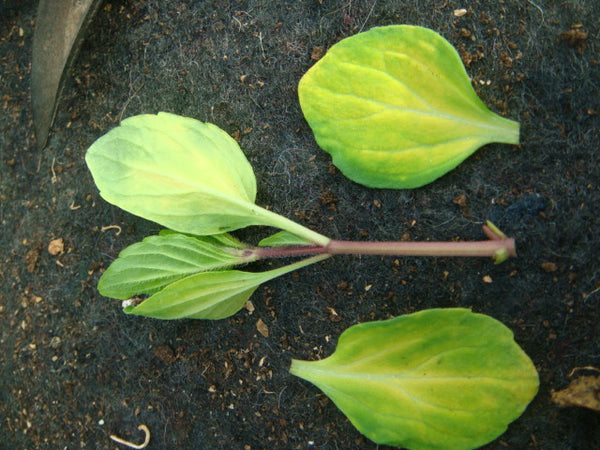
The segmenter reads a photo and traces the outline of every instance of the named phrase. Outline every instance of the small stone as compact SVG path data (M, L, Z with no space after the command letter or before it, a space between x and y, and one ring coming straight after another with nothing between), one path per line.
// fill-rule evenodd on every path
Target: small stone
M62 342L60 337L58 336L53 336L50 342L50 346L54 349L56 349L60 347Z
M64 253L64 240L61 238L51 240L48 246L48 251L51 255L55 256L60 255Z

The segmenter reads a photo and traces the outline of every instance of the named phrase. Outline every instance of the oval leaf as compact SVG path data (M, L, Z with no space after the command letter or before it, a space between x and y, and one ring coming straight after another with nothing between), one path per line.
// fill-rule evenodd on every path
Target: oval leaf
M215 234L261 223L255 216L256 181L252 168L234 139L214 125L167 113L156 115L141 115L128 118L119 126L97 140L87 151L86 162L104 199L127 211L180 232L202 235Z
M134 116L122 121L121 125L100 138L86 152L86 161L102 197L107 201L127 211L177 231L197 235L213 235L253 225L267 225L287 230L325 246L329 239L290 220L254 204L256 193L256 181L252 168L235 140L215 125L200 122L194 119L161 112L156 115L144 115Z
M99 292L105 296L120 299L126 299L136 295L149 295L157 292L173 282L195 273L228 268L236 265L253 261L256 257L246 257L243 251L243 245L227 234L201 237L194 237L173 232L163 232L157 236L151 236L124 249L101 277L98 286Z
M263 273L254 273L232 270L230 271L222 271L202 272L172 283L137 306L124 309L127 313L160 319L181 319L186 318L209 319L220 319L228 317L240 310L258 286L263 282L268 280Z
M293 361L290 372L317 385L346 415L358 430L376 443L416 449L472 449L490 442L505 431L509 423L519 417L537 392L539 382L536 370L529 358L514 341L512 332L495 319L463 309L432 309L385 321L365 323L351 327L341 335L335 353L328 358L317 362Z
M319 145L333 157L334 164L350 179L370 187L383 188L414 188L429 183L452 169L483 145L492 142L517 144L519 140L519 124L492 113L476 95L458 53L444 38L431 30L414 26L399 25L376 28L345 39L333 46L322 59L305 74L299 85L299 97L302 109Z
M245 303L259 285L284 274L328 258L331 255L319 255L283 267L265 272L255 273L234 270L226 271L201 272L172 283L162 290L135 306L126 307L124 312L160 319L180 319L184 318L201 319L221 319L231 316L241 309Z

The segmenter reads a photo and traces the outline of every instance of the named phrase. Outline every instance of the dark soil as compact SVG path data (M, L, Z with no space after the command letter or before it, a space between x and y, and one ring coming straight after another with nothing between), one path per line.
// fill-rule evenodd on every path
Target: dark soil
M316 359L330 355L341 332L353 324L436 307L468 307L506 323L540 372L541 390L528 409L500 438L485 448L600 449L600 414L589 409L559 408L550 401L551 391L566 387L573 367L600 366L600 94L600 2L590 0L466 2L422 0L394 1L200 1L120 0L105 2L93 21L64 91L49 144L42 152L35 149L29 96L30 58L37 1L3 0L0 7L0 204L0 324L0 448L115 448L110 433L141 443L140 423L148 426L153 436L148 448L261 449L373 449L378 447L362 436L317 388L287 373L291 358ZM90 144L126 116L164 110L214 123L236 136L255 169L259 185L259 203L337 239L481 240L480 223L489 218L518 241L519 257L496 266L488 259L399 259L379 257L338 257L265 284L252 296L254 311L243 310L229 320L165 322L124 315L119 303L97 294L97 279L122 248L158 230L157 226L112 207L100 198L82 158ZM480 96L493 110L521 122L521 146L489 145L455 170L427 187L410 191L374 190L354 184L333 168L328 155L317 147L297 104L296 85L317 54L343 38L378 25L411 23L435 29L459 49ZM266 230L248 229L235 235L254 243ZM63 238L64 250L53 256L47 251L51 240ZM268 327L268 338L256 331L259 319ZM471 4L467 15L455 17L453 10Z

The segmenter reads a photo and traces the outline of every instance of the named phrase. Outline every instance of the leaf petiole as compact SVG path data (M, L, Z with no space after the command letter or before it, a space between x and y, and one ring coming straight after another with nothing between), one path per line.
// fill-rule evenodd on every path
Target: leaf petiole
M296 236L303 238L320 246L326 246L330 242L329 238L297 223L283 216L261 207L256 206L254 212L257 213L264 218L264 223L275 228L287 231Z

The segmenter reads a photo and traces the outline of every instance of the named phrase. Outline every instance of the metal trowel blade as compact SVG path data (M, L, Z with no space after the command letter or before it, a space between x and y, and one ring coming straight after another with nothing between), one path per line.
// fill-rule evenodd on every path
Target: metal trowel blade
M101 0L40 0L34 35L32 64L31 87L34 126L38 149L42 149L46 144L56 111L60 94L66 74L74 59L88 24L100 5Z

